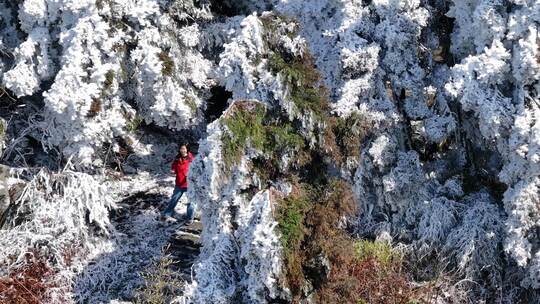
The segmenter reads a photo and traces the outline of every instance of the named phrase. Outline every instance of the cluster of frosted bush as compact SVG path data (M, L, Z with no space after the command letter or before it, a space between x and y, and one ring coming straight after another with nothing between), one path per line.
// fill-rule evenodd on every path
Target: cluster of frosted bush
M531 1L511 2L512 10L508 12L499 2L453 2L449 11L440 2L429 6L418 1L375 1L368 3L352 1L271 1L276 12L295 17L300 23L301 35L306 41L334 101L334 113L344 117L355 112L362 116L371 134L363 145L356 172L352 177L362 210L359 221L359 232L367 234L390 233L398 241L407 243L422 258L444 255L438 267L449 265L459 277L480 283L480 294L502 288L538 287L537 270L540 264L533 240L538 221L538 144L538 83L539 79L538 50L538 3ZM264 61L254 60L266 52L260 19L253 15L244 18L233 17L214 25L211 42L225 45L220 56L218 78L236 98L255 98L270 104L275 97L281 104L287 96L281 82L270 75ZM455 19L453 32L440 17L443 13ZM503 268L518 272L520 280L511 280ZM502 198L496 185L500 181L508 187ZM513 269L505 254L513 258L518 267ZM482 185L471 188L471 178ZM219 173L211 179L220 183ZM478 156L478 151L485 153L484 159Z
M301 23L301 35L305 37L335 101L334 111L344 117L355 111L364 117L372 135L363 146L358 168L353 179L361 206L359 230L365 234L387 232L425 254L445 252L448 262L463 277L488 284L482 286L492 288L511 285L510 289L520 288L519 281L501 277L503 267L514 267L505 258L505 253L519 265L510 271L520 274L522 287L538 288L538 255L535 241L540 213L538 206L540 190L538 180L540 160L539 116L540 74L538 36L540 13L538 1L512 1L508 3L484 1L474 2L453 1L449 10L440 4L425 5L417 1L381 1L366 4L362 1L317 1L307 5L299 1L277 1L275 10L296 17ZM475 180L498 180L508 187L501 200L491 182L484 182L483 188L470 189L471 180L462 180L472 174ZM453 30L446 28L441 13L455 19ZM490 275L484 277L479 269L489 270Z
M52 148L59 148L65 156L73 155L84 165L91 165L104 143L109 143L133 130L138 115L148 122L174 129L187 129L202 122L203 90L212 85L207 76L212 65L196 50L200 33L197 25L178 27L175 20L195 18L206 20L211 17L207 7L195 7L191 1L178 1L173 5L152 0L136 1L100 1L90 0L80 1L26 0L19 3L0 4L0 20L3 24L1 50L0 80L7 91L19 98L36 94L42 95L44 102L44 119L39 125L39 132L46 135L44 144ZM127 102L130 98L136 100L136 108Z
M539 100L540 96L540 52L538 41L540 18L540 4L536 1L511 1L512 10L504 10L505 6L497 2L481 1L471 7L456 1L448 14L456 18L457 28L452 37L452 45L457 58L461 59L460 63L451 69L452 76L446 86L447 92L459 102L464 110L474 114L474 126L478 126L480 134L474 134L473 130L465 129L472 137L476 135L482 139L485 146L499 154L503 163L497 178L509 187L503 195L504 208L506 212L504 250L516 262L523 274L522 286L527 287L540 288L538 273L540 251L533 245L537 236L534 231L539 227L540 210L538 207L540 188L538 177L540 173L540 118Z
M84 267L83 262L104 251L111 245L102 238L112 232L109 220L109 211L114 205L104 186L90 175L67 170L57 173L51 173L44 169L34 174L27 170L12 172L16 175L30 177L29 181L25 183L20 192L13 195L12 208L8 209L2 229L2 238L0 238L0 276L4 277L26 265L29 261L25 256L30 253L52 270L53 276L46 278L53 287L47 289L45 297L54 303L64 303L70 299L71 283L74 275ZM23 179L15 179L20 184Z

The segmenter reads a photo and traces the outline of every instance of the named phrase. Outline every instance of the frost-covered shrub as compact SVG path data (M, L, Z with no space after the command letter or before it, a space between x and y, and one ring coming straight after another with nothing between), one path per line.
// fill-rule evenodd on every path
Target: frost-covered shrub
M538 136L538 131L540 128L540 119L536 118L540 111L540 107L531 99L527 99L524 103L519 106L508 142L509 154L506 156L507 160L499 174L499 179L509 185L511 185L522 180L529 182L533 178L540 172L540 139Z
M72 262L83 256L88 255L103 245L102 237L110 233L111 229L108 215L109 211L114 205L105 188L92 176L67 170L57 173L52 173L42 170L35 174L25 186L21 194L14 203L16 207L4 224L0 241L0 262L3 266L0 275L5 276L18 269L24 269L26 261L25 257L28 252L32 252L53 271L48 279L56 287L47 289L45 295L53 303L63 302L70 291L70 281L73 275L73 270L79 266Z
M452 40L451 49L452 53L461 58L465 57L470 54L481 53L485 47L489 47L492 41L503 38L507 27L505 18L508 16L504 12L504 5L503 1L452 1L450 8L446 15L455 19L455 28L452 34Z
M457 269L460 276L483 284L478 292L484 292L484 288L497 289L502 276L501 270L503 266L500 249L502 241L502 214L491 196L483 192L474 193L465 197L460 183L454 179L449 179L442 185L435 179L428 177L416 153L399 153L395 162L390 159L381 163L374 163L370 157L387 155L376 151L385 147L376 147L387 141L377 140L370 149L362 154L362 162L355 177L360 204L360 228L362 233L378 235L388 233L397 240L410 244L414 255L409 258L417 259L415 263L435 263L435 267L445 268L449 264ZM441 254L449 258L436 261L422 260L431 258ZM376 172L369 179L363 176L368 172ZM489 275L485 276L481 274L486 268Z
M363 233L380 233L387 229L383 223L391 224L390 231L385 231L392 235L396 235L408 241L412 241L414 227L417 223L417 216L421 210L422 202L430 200L430 188L435 185L426 179L417 153L411 151L406 153L402 152L393 152L396 146L388 145L383 140L374 142L372 147L362 153L359 166L353 179L359 202L359 218ZM384 156L383 163L389 165L383 167L373 161L370 154L377 156ZM387 150L387 152L378 152L379 149ZM384 145L379 147L375 144Z
M42 170L37 173L26 185L22 193L16 202L17 208L14 217L8 220L4 228L10 228L1 240L5 243L2 258L5 262L8 254L17 257L28 247L37 244L41 241L47 243L52 242L50 248L35 248L48 251L40 252L55 255L61 253L59 248L67 248L75 242L91 241L93 237L90 226L94 226L103 233L109 232L108 210L114 206L104 189L92 176L67 170L59 173L48 173ZM16 238L25 234L31 236L28 240L24 238ZM60 261L60 256L55 256L54 259Z
M28 33L27 39L15 49L17 65L3 76L6 86L18 96L30 95L40 90L42 81L55 77L54 82L49 90L43 94L45 102L45 120L39 126L48 140L42 144L60 147L65 156L73 155L84 164L90 164L95 151L103 142L111 141L113 137L122 134L122 126L126 123L122 117L121 102L118 97L109 98L107 94L116 94L118 86L105 76L112 70L120 70L119 58L114 56L105 56L105 54L114 54L113 45L122 39L120 35L111 36L111 27L96 11L93 1L72 3L62 10L62 4L54 1L24 1L19 15L22 30ZM60 28L54 27L60 22L64 26Z
M459 206L457 202L448 199L444 197L438 197L429 201L425 201L422 207L424 208L420 217L417 229L418 240L419 246L422 251L429 251L442 246L445 242L448 233L454 228L457 223L458 208Z
M501 90L495 86L502 83L509 69L509 64L510 54L504 47L500 41L495 41L490 48L486 48L482 55L468 57L463 60L461 64L455 66L452 70L452 78L445 88L450 95L458 99L465 111L471 111L478 115L478 125L483 136L488 139L496 139L504 135L508 131L504 129L511 126L514 109L510 98L503 96Z
M486 140L484 145L489 149L495 149L490 143L496 140L497 148L503 163L502 169L497 168L499 180L508 186L503 198L507 218L505 222L506 237L504 243L505 252L520 266L524 279L521 285L535 288L539 285L534 281L534 257L536 253L530 241L536 237L531 231L537 214L536 207L532 207L538 199L539 186L536 179L540 171L538 152L539 141L538 136L537 102L539 90L537 84L540 70L539 63L532 60L538 55L537 40L535 48L531 37L537 35L538 29L536 25L540 19L538 12L538 3L526 1L517 1L506 4L499 2L479 1L481 2L455 2L449 13L455 19L456 30L452 38L453 51L462 61L451 69L452 76L445 87L447 92L461 103L464 110L473 113L475 118L471 123L481 129L479 134L466 127L466 133L480 145ZM507 10L509 4L513 9Z
M44 140L43 145L47 148L58 148L66 158L72 155L79 161L81 166L100 166L100 150L104 145L126 136L127 114L133 110L127 99L134 98L140 115L148 122L174 129L184 129L200 124L203 119L202 111L205 107L203 90L208 89L211 82L207 79L212 64L205 59L197 49L200 33L198 24L177 27L178 18L184 20L195 16L203 21L210 18L208 7L177 2L172 6L154 0L134 1L41 1L27 0L20 3L17 21L12 19L8 8L2 9L4 22L20 22L20 36L25 39L16 45L11 38L4 54L13 53L14 64L2 75L2 84L18 97L28 96L43 91L44 103L44 121L39 124L39 134L32 135Z
M53 61L54 54L50 49L55 37L58 33L49 33L48 26L53 24L58 17L58 12L59 4L50 2L48 6L46 1L24 1L20 7L19 11L20 27L27 35L26 40L16 47L13 51L15 66L5 73L2 80L3 84L17 96L19 97L32 94L39 90L41 82L49 79L54 76L57 68Z
M476 193L464 198L462 208L461 221L459 225L452 229L447 237L443 250L453 261L457 266L458 271L463 274L465 278L477 281L483 280L488 283L487 287L497 288L501 280L501 254L499 250L502 239L502 229L501 214L491 197L485 193Z
M505 208L509 216L506 222L507 239L505 241L504 249L516 262L519 266L524 267L531 265L527 277L523 283L536 288L540 287L536 274L536 270L538 262L538 252L533 250L533 245L536 241L537 235L535 231L538 226L538 222L540 215L538 208L539 197L538 196L538 190L540 186L540 181L536 178L529 182L523 181L518 182L514 187L508 189L504 196Z
M233 29L236 35L230 38L230 42L223 44L223 52L220 53L219 69L216 74L217 78L221 80L227 90L233 93L232 99L251 99L266 100L268 95L268 89L264 84L264 74L259 76L262 67L256 62L256 58L261 56L265 51L264 42L262 38L262 23L256 15L251 15L241 20L236 19L232 19L229 23L235 26Z
M220 123L216 121L208 126L209 137L204 141L199 150L199 155L192 164L188 178L191 186L188 191L188 199L197 203L202 213L203 231L201 238L203 246L200 256L194 267L194 281L186 288L184 297L180 301L195 302L229 303L236 298L240 298L247 302L254 303L265 302L266 296L276 297L278 279L281 267L281 256L279 242L275 229L276 223L272 216L272 196L269 190L259 191L253 196L241 193L252 183L245 156L231 173L226 173L223 167ZM232 174L228 178L223 174Z
M201 122L202 116L198 109L204 108L201 94L201 90L209 88L210 82L208 78L212 67L211 63L202 56L195 48L199 43L200 31L198 25L194 24L175 31L171 30L173 34L161 35L164 29L156 27L148 27L137 33L137 47L132 53L131 60L133 68L134 86L132 93L137 102L141 114L146 120L171 129L185 129ZM167 29L166 24L173 21L165 17L163 28ZM178 42L173 38L178 38Z

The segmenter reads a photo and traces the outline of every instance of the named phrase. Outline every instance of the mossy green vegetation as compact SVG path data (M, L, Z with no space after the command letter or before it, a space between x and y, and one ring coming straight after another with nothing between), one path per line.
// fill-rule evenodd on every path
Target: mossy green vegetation
M226 127L228 132L225 132L222 137L223 149L222 147L224 162L227 169L238 163L249 142L255 149L262 150L264 146L265 138L263 120L265 113L265 108L263 104L252 102L239 102L235 104L235 108L230 108L228 115L222 119L222 124Z
M285 150L289 150L297 151L303 148L305 143L303 137L297 133L290 123L280 123L271 120L267 113L266 107L262 103L242 101L236 103L235 108L231 108L229 114L221 119L223 124L227 129L222 138L224 163L226 168L230 168L238 163L247 146L249 146L261 152L267 157L273 157Z
M159 59L162 63L162 74L165 76L171 77L173 75L175 68L175 64L168 51L163 51L158 54Z
M359 240L354 243L355 254L360 261L365 261L366 259L373 258L381 265L384 267L387 267L394 263L401 261L402 257L400 253L393 249L390 243L386 242L378 241L363 240Z
M127 132L132 133L134 133L139 127L143 121L144 120L143 117L137 114L136 115L127 121L126 128Z
M275 73L281 73L288 84L293 84L297 86L297 89L300 89L304 86L311 86L319 80L318 72L311 65L311 61L306 58L301 58L293 57L287 61L285 60L284 56L277 52L274 52L270 55L268 63L270 70Z
M289 87L290 101L297 107L299 111L305 114L311 112L320 120L324 120L324 116L328 113L328 95L325 89L320 84L320 76L314 65L312 57L307 50L300 54L293 54L281 46L279 36L284 34L293 39L297 34L298 26L290 27L283 24L296 24L296 22L292 19L281 16L268 16L263 19L263 27L265 32L264 39L269 50L268 59L268 69L275 75L281 75L285 85Z
M266 149L268 151L275 151L277 152L289 150L297 151L303 148L305 144L303 137L297 133L297 132L290 123L287 122L279 125L271 125L266 128L267 135L266 138L267 142Z
M104 91L105 91L109 90L112 86L114 82L115 74L113 70L109 70L105 75L104 87Z
M278 222L278 228L281 234L281 242L286 254L290 254L293 251L298 250L301 242L306 231L304 224L304 220L306 213L310 206L308 198L304 195L296 195L292 196L286 197L281 201L279 202L277 210L276 219Z

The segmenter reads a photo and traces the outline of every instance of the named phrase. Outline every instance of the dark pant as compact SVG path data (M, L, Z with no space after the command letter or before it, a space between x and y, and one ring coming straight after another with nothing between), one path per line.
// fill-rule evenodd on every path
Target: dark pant
M171 199L169 202L167 207L163 213L165 215L172 215L176 206L178 202L185 192L187 192L187 188L180 188L179 186L175 186ZM193 219L194 213L194 208L190 201L188 202L186 215L189 220Z

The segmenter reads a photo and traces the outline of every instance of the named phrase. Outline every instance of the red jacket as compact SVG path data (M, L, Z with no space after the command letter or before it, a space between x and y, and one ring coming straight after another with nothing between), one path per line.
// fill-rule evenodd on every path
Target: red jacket
M188 154L186 158L184 158L180 157L179 159L175 159L171 165L171 169L175 172L176 176L176 180L175 184L181 188L186 188L188 187L188 183L187 178L189 170L189 166L192 162L193 158L192 154L189 151Z

